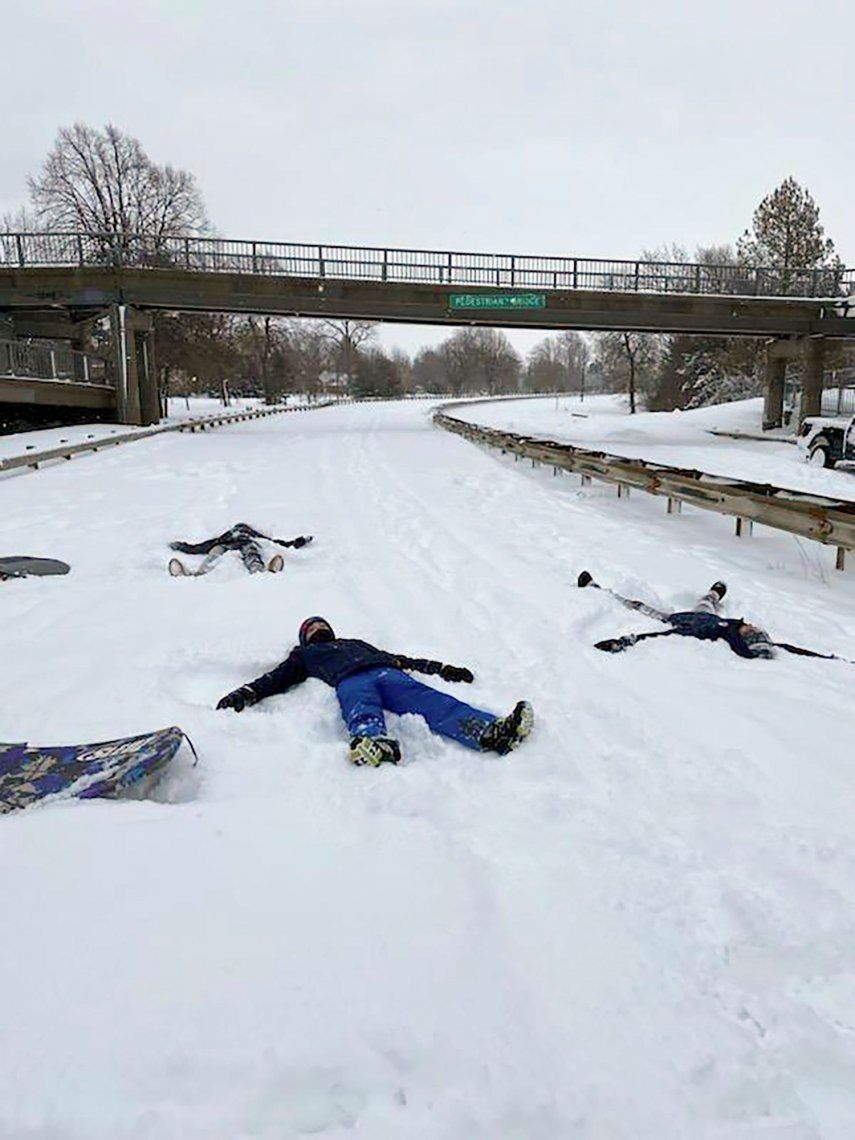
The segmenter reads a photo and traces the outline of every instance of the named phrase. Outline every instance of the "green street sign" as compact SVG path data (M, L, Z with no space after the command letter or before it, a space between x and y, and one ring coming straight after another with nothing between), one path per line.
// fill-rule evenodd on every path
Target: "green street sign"
M541 309L546 307L546 295L542 293L532 293L455 293L449 294L449 307L453 309Z

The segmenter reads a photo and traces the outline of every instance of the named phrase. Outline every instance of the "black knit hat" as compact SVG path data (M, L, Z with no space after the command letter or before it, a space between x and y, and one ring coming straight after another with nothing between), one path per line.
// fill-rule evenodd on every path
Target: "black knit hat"
M299 642L302 647L306 647L312 639L310 635L313 626L317 626L326 628L331 636L325 640L330 640L334 639L334 632L329 622L321 616L316 615L307 618L302 622L299 631Z

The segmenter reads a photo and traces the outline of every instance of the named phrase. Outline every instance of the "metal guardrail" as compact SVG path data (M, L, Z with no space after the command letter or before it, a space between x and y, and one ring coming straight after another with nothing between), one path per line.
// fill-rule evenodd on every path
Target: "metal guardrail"
M70 444L26 455L11 457L0 461L0 474L24 468L39 469L42 464L59 459L70 460L76 455L99 451L115 446L173 432L189 432L204 431L211 428L284 413L305 411L333 405L339 401L328 401L309 405L276 406L235 413L225 413L183 421L176 424L161 425L133 432L125 432L78 444Z
M690 263L424 250L224 239L184 235L153 237L128 234L90 234L74 232L0 232L0 268L61 267L176 269L204 272L250 273L255 275L522 289L727 295L801 298L836 297L855 292L855 269L799 269Z
M49 380L63 382L104 386L114 386L107 360L99 355L80 352L58 343L29 342L0 338L0 378L16 378Z
M717 476L695 470L665 466L640 459L626 458L555 441L535 438L473 424L447 414L448 409L461 406L455 403L442 406L434 415L434 423L469 440L553 467L555 473L562 470L579 473L584 481L595 478L618 486L618 494L637 488L650 494L667 497L668 513L677 513L684 502L700 508L736 518L736 535L747 535L755 523L837 547L836 568L845 569L845 552L855 550L855 501L833 499L769 485Z

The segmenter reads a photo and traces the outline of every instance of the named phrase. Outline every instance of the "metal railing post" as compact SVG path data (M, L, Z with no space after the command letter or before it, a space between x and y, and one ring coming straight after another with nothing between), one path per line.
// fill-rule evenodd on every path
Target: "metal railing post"
M252 251L252 270L253 274L257 273L257 254L256 243L254 240L251 247Z
M515 270L515 256L512 254L511 259L510 281L511 287L515 287L515 279L516 275Z
M319 245L318 250L319 276L324 278L325 274L325 266L323 252L323 247Z
M24 253L22 241L22 235L18 234L16 237L16 246L18 257L18 263L20 267L24 267L25 263Z

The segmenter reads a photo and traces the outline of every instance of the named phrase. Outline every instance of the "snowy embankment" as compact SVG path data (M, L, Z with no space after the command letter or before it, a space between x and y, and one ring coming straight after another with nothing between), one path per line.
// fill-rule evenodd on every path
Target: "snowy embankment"
M709 434L712 430L761 435L762 399L752 399L685 412L627 414L627 398L615 395L589 397L580 403L578 396L497 402L462 408L452 413L458 418L527 435L539 435L613 454L686 468L855 501L855 476L842 472L812 467L804 463L804 452L782 439L733 439Z
M83 424L71 424L4 435L0 435L0 460L53 449L65 444L75 444L151 430L112 422L95 422ZM169 416L161 422L169 424L226 413L235 413L254 409L263 406L263 401L251 398L237 400L233 399L227 408L221 400L205 397L191 397L188 401L183 398L169 398Z
M1 1137L17 1140L286 1140L306 1134L379 1140L557 1140L850 1140L855 1119L855 840L852 829L853 670L842 664L784 657L773 662L743 662L721 646L666 638L612 658L591 648L595 639L651 624L573 581L584 565L605 582L676 609L720 576L730 582L729 612L750 615L784 638L855 656L855 579L828 571L828 551L767 530L739 542L724 519L699 511L668 519L658 499L617 500L610 488L514 463L433 428L424 403L333 408L235 425L215 434L161 437L2 482L4 552L57 556L73 564L70 576L3 585L2 738L47 743L104 739L177 723L192 735L203 761L178 767L155 802L69 802L0 818L4 895ZM476 684L447 688L498 712L527 696L539 717L532 739L508 759L482 757L431 736L419 720L392 723L407 757L401 768L351 769L333 692L316 681L240 714L213 711L218 696L282 659L306 614L325 613L339 631L395 650L472 666ZM168 540L203 537L241 519L283 535L314 533L314 545L289 554L284 574L247 577L232 559L203 580L167 577Z

